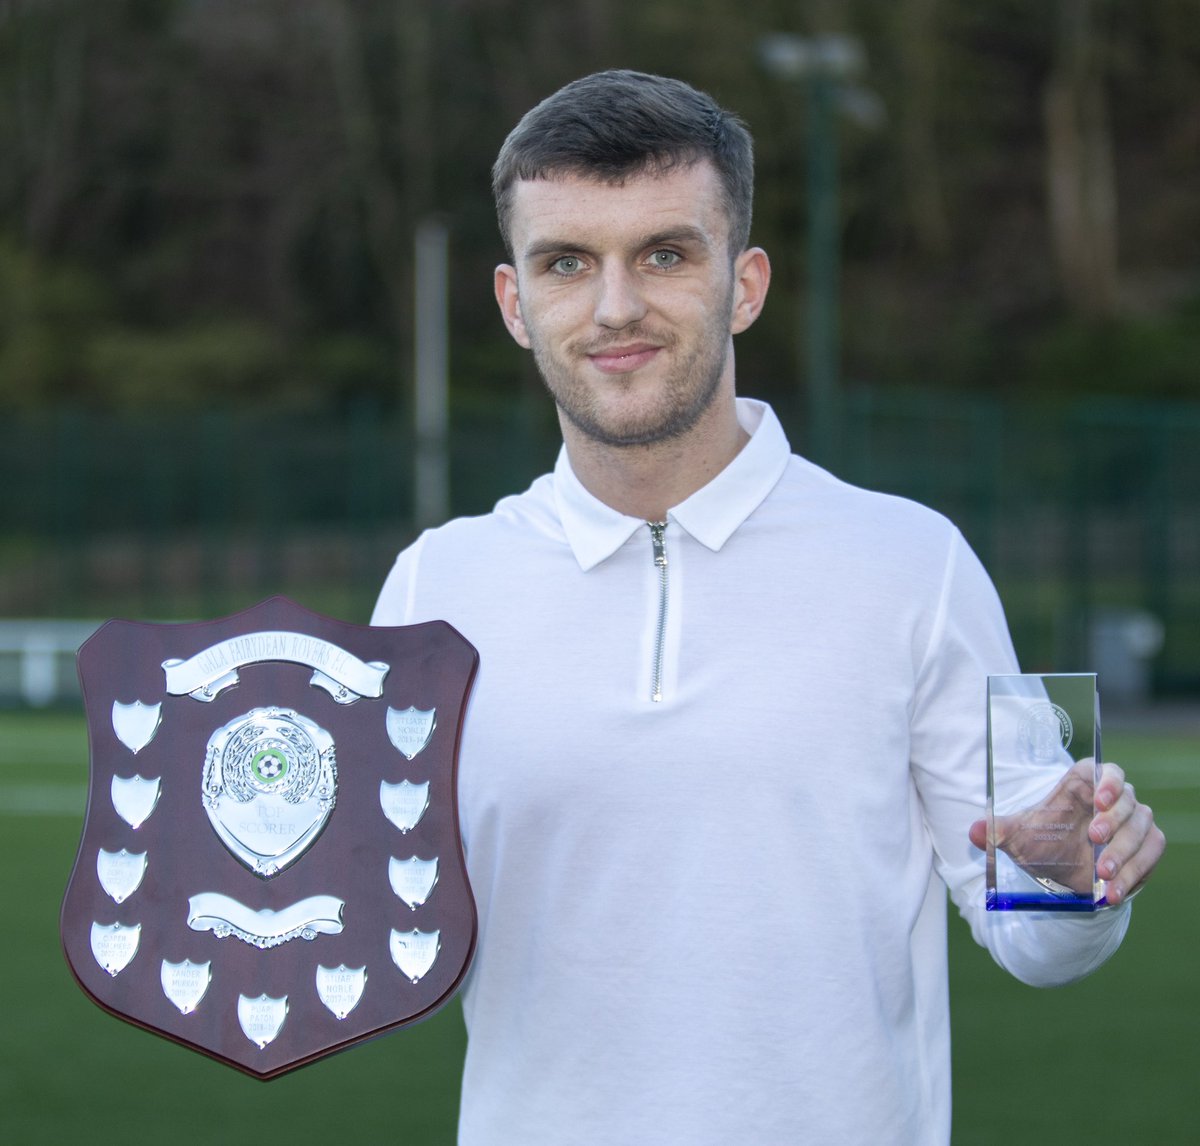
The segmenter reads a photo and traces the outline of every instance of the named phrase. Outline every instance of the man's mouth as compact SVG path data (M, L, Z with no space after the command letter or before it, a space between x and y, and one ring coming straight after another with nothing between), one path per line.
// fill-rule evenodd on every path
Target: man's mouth
M625 346L611 346L592 352L587 355L590 362L601 372L615 374L632 372L649 363L661 350L661 346L645 343L638 343Z

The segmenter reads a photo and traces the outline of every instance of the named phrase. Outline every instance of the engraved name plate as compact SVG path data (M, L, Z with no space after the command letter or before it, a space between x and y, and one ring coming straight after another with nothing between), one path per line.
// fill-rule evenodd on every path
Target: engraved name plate
M129 704L113 701L111 719L114 732L119 740L135 755L148 745L154 738L160 725L162 716L162 703L146 704L138 699Z
M407 860L403 860L393 857L389 860L389 880L395 894L413 910L426 903L438 879L438 861L436 857L429 860L423 860L414 855Z
M410 932L401 932L393 929L390 934L389 948L394 964L415 984L432 968L440 949L440 930L427 933L415 929Z
M96 866L99 882L105 891L117 904L121 903L136 891L144 877L147 865L147 853L132 853L123 848L117 852L111 852L102 848L98 850Z
M161 964L160 979L165 996L185 1015L193 1013L205 996L211 981L211 961L199 964L186 960L175 964L164 959Z
M245 1036L261 1050L271 1043L279 1034L284 1024L288 1010L288 997L273 998L264 993L255 999L239 994L237 1006L238 1021Z
M367 979L366 967L350 968L343 964L335 968L318 965L315 978L317 992L321 1001L339 1021L345 1019L358 1004L362 996Z
M385 815L391 823L404 834L416 827L429 806L429 782L424 782L415 784L403 779L398 785L381 780L380 787L380 804Z
M401 710L389 707L386 716L386 726L389 737L394 746L411 762L428 744L436 727L436 709L424 711L411 707Z
M97 962L110 976L115 977L128 966L137 953L141 934L141 924L127 926L116 923L108 925L92 922L90 938L91 949Z
M158 803L161 793L161 778L146 779L137 774L131 777L122 777L114 774L111 781L110 790L112 804L118 815L136 831L152 814Z

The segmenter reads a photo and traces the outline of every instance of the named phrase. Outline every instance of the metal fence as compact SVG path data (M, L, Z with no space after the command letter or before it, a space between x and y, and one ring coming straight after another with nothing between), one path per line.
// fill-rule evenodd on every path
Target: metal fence
M67 411L10 419L0 427L0 617L129 617L175 619L222 615L280 591L319 611L363 622L395 552L412 536L412 427L402 415L362 405L339 417L213 412L198 417L142 418ZM946 513L959 524L997 580L1023 662L1028 669L1098 669L1128 694L1200 692L1200 407L1107 402L1038 407L954 394L856 387L841 398L836 440L821 444L820 458L851 482L915 498ZM558 445L555 421L544 409L519 402L459 411L453 423L450 464L454 513L480 512L551 465ZM779 410L797 448L804 448L803 418L785 406Z

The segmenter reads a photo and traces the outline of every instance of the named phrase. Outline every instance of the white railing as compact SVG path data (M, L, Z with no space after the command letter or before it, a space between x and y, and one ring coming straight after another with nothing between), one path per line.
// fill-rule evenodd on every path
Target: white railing
M21 702L34 707L45 707L65 697L78 695L75 671L75 654L84 641L96 631L101 622L81 620L11 619L0 621L0 660L7 671L15 661L15 672L5 671L0 678L4 691L13 690Z

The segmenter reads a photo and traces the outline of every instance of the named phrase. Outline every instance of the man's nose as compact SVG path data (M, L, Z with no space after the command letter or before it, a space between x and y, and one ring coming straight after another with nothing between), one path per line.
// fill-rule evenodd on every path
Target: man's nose
M604 268L598 279L594 318L597 325L619 330L645 317L646 306L636 274L624 265L609 265Z

